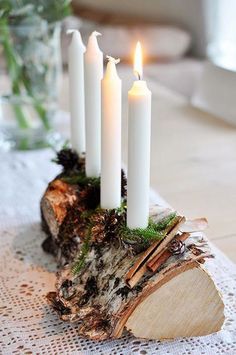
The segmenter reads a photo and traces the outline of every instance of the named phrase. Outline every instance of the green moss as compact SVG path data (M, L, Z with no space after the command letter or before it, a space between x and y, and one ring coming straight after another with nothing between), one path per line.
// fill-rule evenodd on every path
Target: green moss
M161 220L160 222L156 223L150 220L151 223L154 224L154 227L156 231L162 231L171 226L176 219L178 213L174 212L169 215Z
M100 185L100 178L96 178L86 177L85 174L81 173L82 174L77 175L62 177L61 180L69 184L77 184L81 186L85 186L89 184L91 185L98 186Z
M150 218L149 221L148 227L144 229L141 228L133 229L128 228L126 225L121 226L120 231L120 235L123 240L129 242L133 243L135 242L140 243L146 245L150 244L156 240L160 240L164 238L166 234L166 229L175 221L176 217L176 212L174 212L157 223Z

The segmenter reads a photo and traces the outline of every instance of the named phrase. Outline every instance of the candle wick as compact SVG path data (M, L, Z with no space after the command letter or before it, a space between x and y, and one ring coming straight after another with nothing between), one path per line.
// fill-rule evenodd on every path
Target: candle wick
M137 71L134 71L135 76L136 76L139 81L142 80L141 74Z

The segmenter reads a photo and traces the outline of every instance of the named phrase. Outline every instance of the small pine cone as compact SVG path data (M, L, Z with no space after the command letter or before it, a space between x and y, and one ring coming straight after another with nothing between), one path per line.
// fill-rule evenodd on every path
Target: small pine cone
M65 148L58 152L57 155L55 162L60 165L63 166L65 172L66 171L75 169L79 170L81 167L81 163L80 163L78 154L73 150L68 148Z
M121 171L121 195L124 199L127 195L127 179L123 169Z
M91 241L94 242L100 243L103 242L106 237L105 227L106 225L106 218L105 214L108 212L100 212L93 216L92 220L93 226L91 230L91 237L92 235Z
M182 241L175 238L169 243L168 247L169 253L170 251L172 255L180 255L184 253L185 249L185 243Z
M110 210L112 211L108 211L100 212L93 217L93 226L91 231L92 237L92 241L95 242L99 243L104 242L116 237L123 216L118 214L115 210Z
M104 228L104 226L98 225L94 225L96 226L92 227L92 232L91 230L92 236L92 242L101 243L106 239L106 234Z

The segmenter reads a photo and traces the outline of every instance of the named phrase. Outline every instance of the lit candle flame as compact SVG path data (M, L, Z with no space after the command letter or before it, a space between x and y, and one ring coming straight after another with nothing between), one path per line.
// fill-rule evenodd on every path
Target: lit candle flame
M138 79L139 80L141 80L143 75L143 67L142 60L143 62L142 53L142 48L140 42L138 41L136 46L134 60L134 72Z

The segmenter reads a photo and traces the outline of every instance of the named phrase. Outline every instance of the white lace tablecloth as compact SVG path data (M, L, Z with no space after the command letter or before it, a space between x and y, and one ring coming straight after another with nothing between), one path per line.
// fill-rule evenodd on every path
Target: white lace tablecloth
M0 341L0 354L7 354L165 354L213 354L236 354L236 266L218 250L214 249L216 258L208 262L207 268L212 275L223 296L225 307L226 322L221 332L209 336L161 342L155 341L142 341L127 334L119 340L100 342L99 343L83 339L77 335L77 325L71 325L60 321L55 313L50 309L45 300L45 295L48 291L53 290L55 277L55 263L53 258L42 251L41 244L44 236L40 228L39 200L48 182L60 170L49 160L55 155L48 150L23 153L8 153L0 154L1 169L0 180L1 191L0 208L0 325L1 332Z

